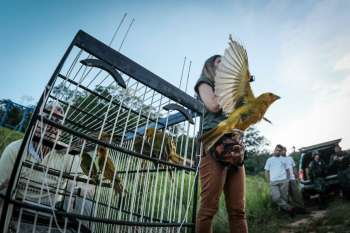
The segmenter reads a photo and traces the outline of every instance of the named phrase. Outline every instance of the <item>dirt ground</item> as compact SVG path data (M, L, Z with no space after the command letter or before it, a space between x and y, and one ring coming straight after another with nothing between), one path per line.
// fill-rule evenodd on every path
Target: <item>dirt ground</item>
M337 199L329 200L328 203L327 208L323 210L319 210L316 205L312 205L307 207L311 214L301 215L298 216L293 219L281 229L280 233L302 233L306 232L315 233L350 233L350 200L344 200L340 198L335 198Z

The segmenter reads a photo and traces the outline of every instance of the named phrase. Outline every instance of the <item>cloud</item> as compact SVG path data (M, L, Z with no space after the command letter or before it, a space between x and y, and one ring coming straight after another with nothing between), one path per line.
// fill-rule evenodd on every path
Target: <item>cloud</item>
M273 127L264 125L259 126L263 133L271 142L272 146L278 143L286 144L290 149L294 144L297 148L338 138L343 138L342 145L346 148L350 148L350 131L347 123L350 118L350 109L346 106L350 106L350 45L346 42L350 40L350 30L343 26L345 22L350 20L341 2L331 1L321 1L316 3L305 18L295 21L280 34L281 43L280 50L280 58L276 63L278 71L276 75L280 78L280 92L282 96L280 103L273 106L269 114L275 118Z
M350 71L350 53L346 55L336 63L335 67L335 71Z

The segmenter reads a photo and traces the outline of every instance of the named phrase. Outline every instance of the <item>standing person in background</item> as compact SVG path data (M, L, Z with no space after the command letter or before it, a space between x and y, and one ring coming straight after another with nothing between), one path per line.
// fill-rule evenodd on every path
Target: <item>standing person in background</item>
M245 211L245 169L241 161L238 161L240 165L234 168L224 165L216 159L210 152L202 151L199 172L201 184L201 194L200 207L198 211L196 222L196 233L208 233L212 232L212 220L218 210L221 193L224 192L229 221L230 233L244 233L248 232ZM207 131L217 126L223 120L227 118L221 110L214 92L215 86L214 79L217 67L221 60L221 55L216 55L209 58L205 63L200 77L195 86L195 90L198 95L204 104L205 108L203 127L203 131ZM242 144L240 151L233 151L223 155L242 159L244 156L244 148Z
M325 173L326 167L324 161L320 159L320 155L318 151L313 151L312 155L314 159L310 162L309 167L309 174L310 178L314 185L314 187L319 196L318 199L319 208L323 210L326 206L325 198L326 190L325 178L326 172Z
M288 166L283 156L282 158L283 148L285 148L281 145L277 145L274 151L273 156L267 159L265 166L265 173L266 179L270 184L270 190L272 199L280 208L288 213L293 218L295 214L294 208L288 204L288 189L289 185L288 178L287 173L288 175Z
M299 189L297 180L296 179L298 176L296 168L296 164L291 156L287 156L287 151L286 147L283 147L282 156L285 160L288 169L289 189L289 197L290 203L295 209L298 213L305 213L307 212L304 206L304 205L301 193Z
M340 195L346 197L344 198L350 199L350 156L344 151L342 149L339 145L336 145L334 149L334 153L331 157L329 166L332 170L336 171L340 186Z

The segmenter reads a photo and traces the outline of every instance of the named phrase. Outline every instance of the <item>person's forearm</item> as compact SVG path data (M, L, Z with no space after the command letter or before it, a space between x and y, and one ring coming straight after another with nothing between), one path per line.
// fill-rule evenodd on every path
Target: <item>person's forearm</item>
M291 173L289 169L286 169L287 179L289 180L291 176Z
M208 84L202 83L198 88L199 94L206 108L211 112L219 112L220 110L220 106L218 102L217 97L210 86Z
M269 172L265 171L265 178L268 183L270 180L269 176Z
M296 168L293 169L293 170L295 178L298 179L298 173Z

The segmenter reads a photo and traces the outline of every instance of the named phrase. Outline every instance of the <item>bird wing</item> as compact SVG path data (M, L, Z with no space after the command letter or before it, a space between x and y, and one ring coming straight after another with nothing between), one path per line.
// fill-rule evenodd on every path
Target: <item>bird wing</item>
M91 164L92 163L91 177L94 178L97 176L98 171L98 167L99 167L97 162L96 159L96 157L94 161L92 161L92 155L90 153L84 152L82 154L81 164L80 165L83 172L88 177Z
M251 78L249 70L247 53L244 47L236 41L233 41L230 34L229 41L229 47L225 49L224 55L221 59L221 63L220 63L216 72L215 81L215 93L218 97L218 101L224 112L224 113L228 114L234 111L234 110L248 101L255 98L254 96L249 83Z

